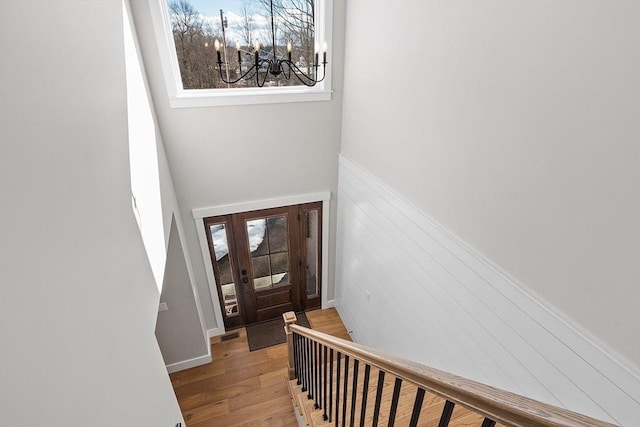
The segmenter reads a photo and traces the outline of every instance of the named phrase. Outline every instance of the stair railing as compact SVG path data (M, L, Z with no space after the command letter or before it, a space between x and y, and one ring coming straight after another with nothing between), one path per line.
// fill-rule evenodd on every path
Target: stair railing
M314 407L322 412L324 420L343 426L348 425L353 426L355 416L359 413L360 425L365 426L365 417L370 415L371 425L377 426L380 416L385 376L395 377L387 426L394 426L402 382L412 383L417 389L409 426L417 426L426 391L442 397L445 402L438 427L447 427L455 406L460 405L484 417L481 427L493 427L497 422L507 426L592 427L610 427L614 425L590 417L470 380L411 361L383 353L361 345L297 325L295 313L289 311L283 315L287 340L289 360L288 371L290 380L296 380L309 399L314 401ZM375 401L372 417L367 406L370 378L372 367L378 371ZM363 367L363 386L358 390L358 382L361 366ZM362 394L359 411L356 405L358 391ZM348 400L348 384L353 386Z

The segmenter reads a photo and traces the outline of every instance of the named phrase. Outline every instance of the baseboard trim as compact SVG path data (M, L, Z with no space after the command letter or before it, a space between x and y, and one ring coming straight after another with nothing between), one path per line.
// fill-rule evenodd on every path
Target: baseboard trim
M223 328L218 328L215 328L207 330L207 335L209 339L213 337L219 336L224 334L225 333L225 329Z
M212 358L210 354L209 354L183 361L170 364L166 366L168 373L172 373L203 365L211 362Z
M336 300L334 299L330 300L327 300L325 305L321 308L323 309L334 308L336 307Z

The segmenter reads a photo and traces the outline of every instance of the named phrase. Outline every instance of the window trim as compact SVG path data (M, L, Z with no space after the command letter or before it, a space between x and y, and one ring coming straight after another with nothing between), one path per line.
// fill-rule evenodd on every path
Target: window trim
M242 105L321 101L331 100L332 54L332 24L333 0L315 0L316 22L315 34L320 46L326 40L328 61L325 80L313 87L300 86L251 88L207 89L191 89L186 91L183 87L169 17L166 0L149 0L150 11L168 97L170 108L208 107L213 106Z

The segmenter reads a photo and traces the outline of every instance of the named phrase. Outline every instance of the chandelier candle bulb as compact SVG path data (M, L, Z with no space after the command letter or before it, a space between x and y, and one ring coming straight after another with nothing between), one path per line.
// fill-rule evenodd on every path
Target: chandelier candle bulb
M254 58L256 71L256 73L259 66L259 55L260 43L257 41L255 41L254 44Z
M290 41L289 41L287 45L288 59L290 62L292 58L292 45Z
M323 45L323 64L326 64L327 62L327 42L325 41Z
M236 42L236 46L238 62L241 71L242 67L242 60L241 56L240 43L238 42Z
M220 42L216 39L214 43L214 46L216 50L217 57L217 61L220 65L221 61L220 48Z

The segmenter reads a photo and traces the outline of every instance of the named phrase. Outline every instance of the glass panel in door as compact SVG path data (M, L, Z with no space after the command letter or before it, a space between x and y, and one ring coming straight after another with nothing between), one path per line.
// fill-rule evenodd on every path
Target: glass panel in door
M289 283L289 263L288 230L287 215L276 216L247 220L246 225L248 244L251 254L251 267L253 275L253 284L255 292L269 289Z

